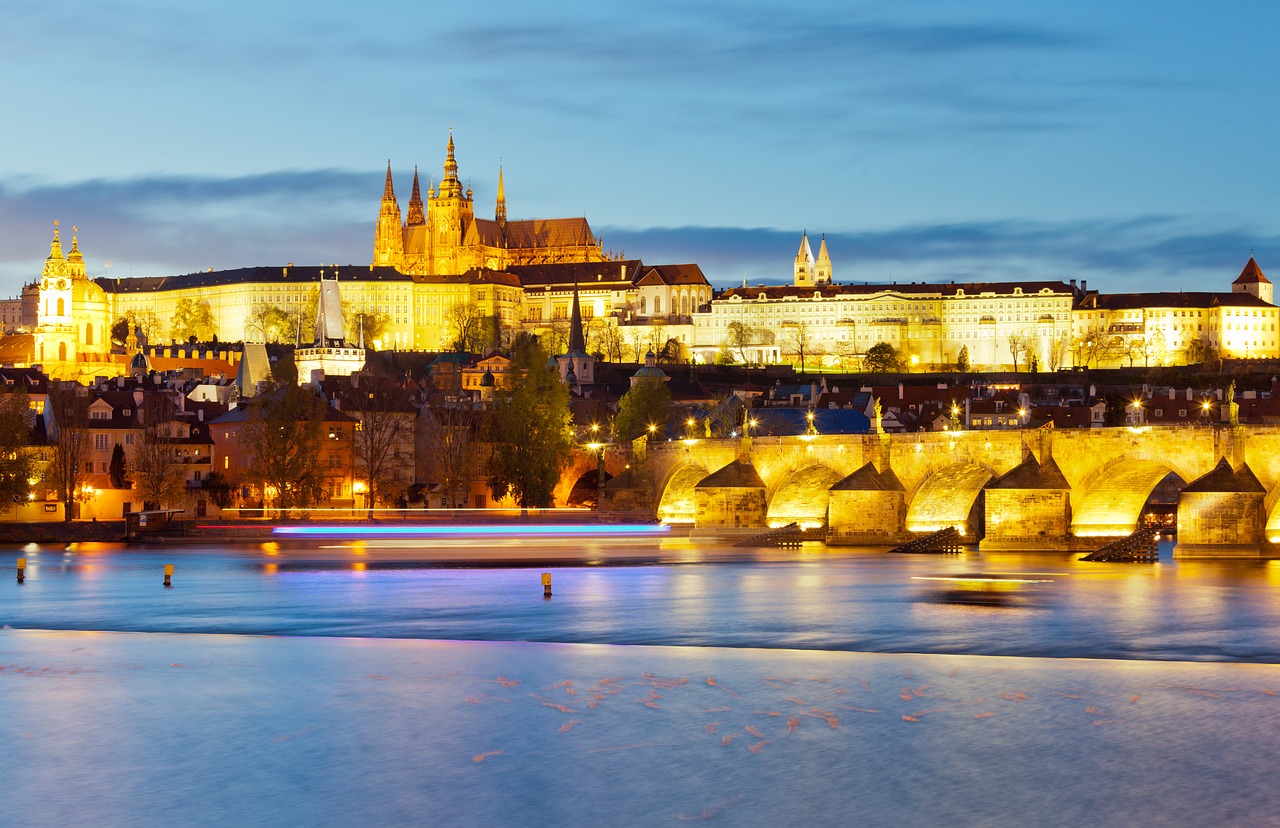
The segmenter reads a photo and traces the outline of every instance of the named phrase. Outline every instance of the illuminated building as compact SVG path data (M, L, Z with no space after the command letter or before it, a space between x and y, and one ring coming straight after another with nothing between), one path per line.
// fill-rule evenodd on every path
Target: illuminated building
M363 331L359 330L357 343L354 347L347 344L338 283L336 279L324 279L322 273L317 309L314 343L308 347L296 347L294 355L299 383L303 383L329 376L349 376L363 368L367 359Z

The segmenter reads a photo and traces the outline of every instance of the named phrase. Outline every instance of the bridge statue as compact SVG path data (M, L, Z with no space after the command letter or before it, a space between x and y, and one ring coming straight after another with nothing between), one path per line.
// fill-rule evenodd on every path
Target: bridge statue
M882 423L883 407L880 399L878 397L873 399L873 420L874 430L876 434L885 434Z
M1226 405L1229 425L1235 427L1239 425L1239 406L1235 401L1235 392L1236 384L1233 379L1228 387L1226 394Z

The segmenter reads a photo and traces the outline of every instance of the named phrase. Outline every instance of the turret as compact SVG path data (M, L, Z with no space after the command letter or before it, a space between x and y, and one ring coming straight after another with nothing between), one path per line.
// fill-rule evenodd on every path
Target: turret
M815 260L805 231L802 236L802 240L794 264L794 286L811 286L815 284Z
M463 195L461 184L457 176L458 167L455 157L455 147L452 134L452 129L450 129L449 138L447 146L447 154L443 169L444 173L439 191L439 198L459 197Z
M832 265L825 238L823 233L816 263L816 285L827 285L832 283Z
M507 220L507 207L506 202L502 167L500 165L495 212L495 220L504 224Z
M415 164L411 198L406 223L406 227L420 226L425 225L426 221L424 211L424 206L420 191L418 169Z
M1273 285L1265 276L1252 256L1245 266L1240 275L1232 284L1232 291L1251 294L1269 304L1273 302Z

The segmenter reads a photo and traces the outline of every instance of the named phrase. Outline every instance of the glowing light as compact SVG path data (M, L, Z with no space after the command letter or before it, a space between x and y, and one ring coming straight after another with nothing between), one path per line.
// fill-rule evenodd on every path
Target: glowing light
M649 434L654 434L656 431L657 426L652 423L648 425L648 430Z
M353 483L352 488L353 493L362 494L367 491L367 486L364 481L357 480Z
M588 443L586 447L593 452L597 451L603 447L603 444L598 442L592 442Z
M451 526L273 526L272 534L282 536L344 537L465 537L470 536L551 537L569 536L580 537L595 537L659 535L669 533L669 527L658 524L589 525L585 524L550 524L513 526L495 525Z

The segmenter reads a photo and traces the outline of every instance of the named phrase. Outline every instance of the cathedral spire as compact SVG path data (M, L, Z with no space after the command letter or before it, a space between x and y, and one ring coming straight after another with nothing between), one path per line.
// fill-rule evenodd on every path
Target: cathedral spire
M73 278L80 277L84 277L86 274L83 257L78 248L77 228L73 225L73 236L71 249L67 257L68 271Z
M391 163L388 159L383 197L383 201L395 201L392 177Z
M455 157L455 148L451 126L447 148L447 155L443 170L444 174L441 182L440 193L441 198L461 196L462 192L461 186L457 176L457 163Z
M495 214L495 220L501 223L505 223L507 219L507 210L502 167L500 163Z
M412 191L406 223L407 226L420 226L426 223L420 190L418 169L415 164Z
M812 286L814 282L815 259L805 231L802 236L800 246L795 258L794 267L794 286Z

